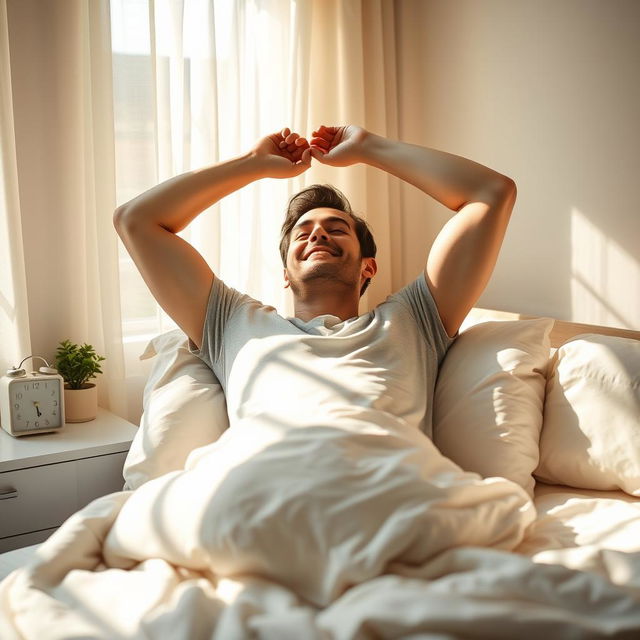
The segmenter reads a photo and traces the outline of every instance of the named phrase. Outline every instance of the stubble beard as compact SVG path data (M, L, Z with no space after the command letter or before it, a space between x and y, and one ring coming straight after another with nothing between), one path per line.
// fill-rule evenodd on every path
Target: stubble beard
M317 260L314 264L310 265L302 272L297 280L289 279L291 289L294 295L299 296L303 294L303 285L308 285L320 281L329 286L341 285L347 289L352 289L359 281L359 267L336 262L334 261L328 262Z

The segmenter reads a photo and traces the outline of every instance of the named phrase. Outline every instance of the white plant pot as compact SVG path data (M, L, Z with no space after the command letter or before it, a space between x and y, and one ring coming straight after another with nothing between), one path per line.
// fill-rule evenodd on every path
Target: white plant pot
M64 401L65 423L74 423L90 421L96 418L97 414L97 388L95 383L85 383L81 389L76 390L68 388L66 383L64 387Z

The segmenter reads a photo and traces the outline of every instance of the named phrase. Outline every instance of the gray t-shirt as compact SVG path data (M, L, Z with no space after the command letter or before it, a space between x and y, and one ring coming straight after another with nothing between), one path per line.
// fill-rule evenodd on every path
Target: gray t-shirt
M275 309L233 289L215 276L209 298L200 351L191 340L188 347L214 371L225 393L230 426L252 418L278 429L309 426L357 429L362 420L380 428L380 433L419 429L431 439L433 394L439 365L453 340L445 331L422 272L418 277L368 313L343 321L328 313L308 321L280 316Z

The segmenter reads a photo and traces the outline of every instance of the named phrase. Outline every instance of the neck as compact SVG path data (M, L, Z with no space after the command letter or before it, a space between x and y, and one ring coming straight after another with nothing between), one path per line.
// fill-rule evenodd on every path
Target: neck
M306 322L318 316L328 314L336 316L342 321L344 321L359 315L358 310L359 298L356 292L355 296L351 295L346 295L342 292L327 292L325 291L320 294L312 294L310 293L294 295L294 316Z

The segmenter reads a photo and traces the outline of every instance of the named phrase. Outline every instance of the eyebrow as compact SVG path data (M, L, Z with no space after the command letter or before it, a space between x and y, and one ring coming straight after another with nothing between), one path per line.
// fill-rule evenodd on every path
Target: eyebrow
M340 217L336 216L330 216L326 218L325 217L324 222L340 222L344 224L351 230L349 223L344 219ZM313 221L308 219L308 220L302 222L295 225L292 230L293 231L301 227L303 227L313 224Z

